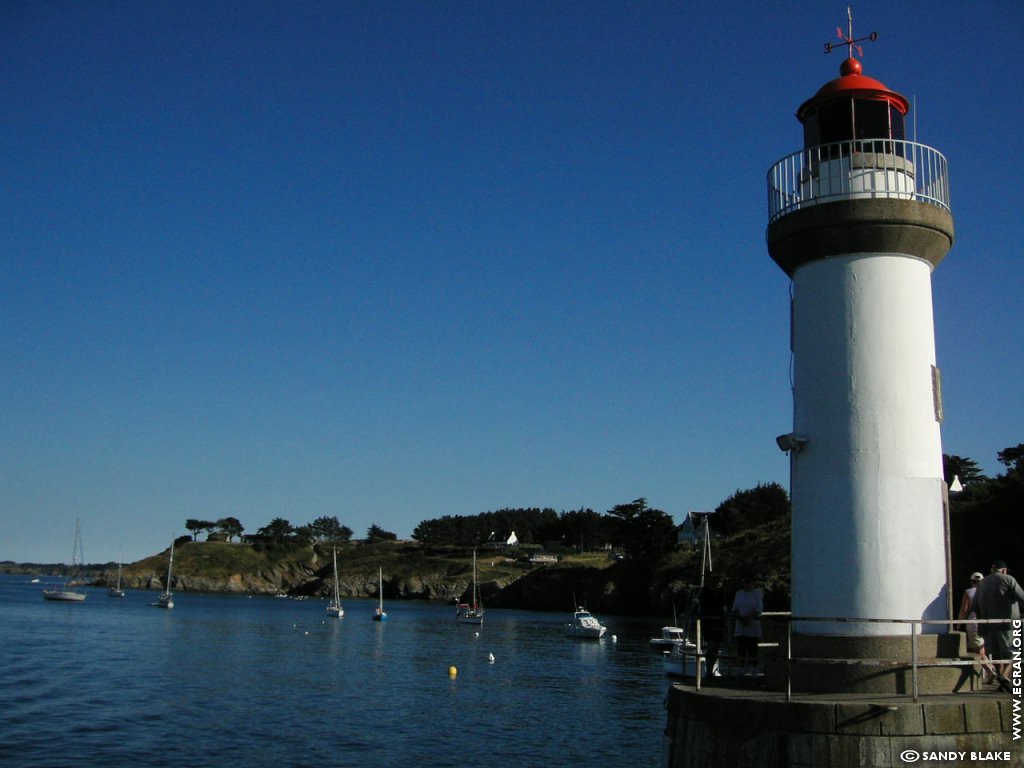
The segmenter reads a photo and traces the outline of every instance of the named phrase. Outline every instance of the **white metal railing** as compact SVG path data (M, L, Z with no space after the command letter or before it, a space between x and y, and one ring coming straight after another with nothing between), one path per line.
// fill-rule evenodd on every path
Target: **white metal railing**
M920 660L918 650L918 638L924 628L930 625L945 625L952 634L957 625L965 625L966 619L943 619L937 620L915 619L839 618L793 616L790 612L765 612L758 617L763 621L782 621L786 626L784 657L786 683L785 690L786 701L792 701L792 667L794 661L825 665L830 664L869 663L878 666L889 665L893 667L911 666L911 699L916 703L919 698L919 670L924 667L973 667L979 665L995 673L993 665L1013 661L1012 659L978 658L937 658ZM911 658L888 658L884 659L848 658L794 657L792 650L793 622L839 622L862 623L905 624L911 625ZM694 658L695 689L700 690L702 686L702 664L707 655L703 646L701 620L698 616L695 620L696 626L696 643L694 651L683 651L684 658ZM1009 624L1020 620L1002 618L998 619L971 619L975 624ZM1001 683L1009 681L996 675ZM726 654L718 654L718 658L725 658Z
M947 159L935 149L915 142L884 139L860 139L809 147L782 158L768 172L769 223L806 206L843 199L884 198L906 199L931 204L950 211L950 204Z

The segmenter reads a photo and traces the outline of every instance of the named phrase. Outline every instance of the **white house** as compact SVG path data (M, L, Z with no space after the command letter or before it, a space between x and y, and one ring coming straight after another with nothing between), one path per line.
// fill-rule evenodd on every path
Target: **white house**
M704 520L713 513L704 511L691 511L687 513L683 523L676 528L678 544L688 544L695 547L702 541Z

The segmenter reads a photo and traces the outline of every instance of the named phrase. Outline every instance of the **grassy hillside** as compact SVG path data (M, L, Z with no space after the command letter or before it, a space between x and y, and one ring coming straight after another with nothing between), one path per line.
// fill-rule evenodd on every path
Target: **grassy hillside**
M477 554L478 579L485 604L494 607L518 607L545 610L569 610L574 599L597 611L665 615L686 611L701 574L701 548L680 547L655 569L645 563L611 561L605 552L561 555L558 563L541 565L528 562L528 551L480 549ZM303 595L325 595L331 587L331 550L330 546L266 545L219 542L188 542L175 547L174 590L179 591L286 592ZM451 601L468 595L472 574L472 549L450 547L428 547L412 542L385 541L372 543L350 542L338 547L339 579L344 597L368 597L376 594L378 567L384 571L385 597ZM727 593L735 589L743 572L751 572L766 592L766 609L783 610L789 607L789 524L776 521L712 539L712 574L724 578ZM169 549L124 567L124 581L129 589L162 589L166 577ZM96 584L112 584L117 568L111 563Z
M249 545L237 543L215 542L196 542L177 546L174 553L174 571L178 574L202 574L212 579L229 577L234 574L259 571L283 562L308 561L312 552L308 549L275 553L259 552ZM153 573L166 573L169 554L169 550L125 566L124 575L135 576Z
M174 554L173 589L179 591L289 592L300 595L323 595L330 589L332 549L325 545L303 546L287 542L275 545L216 542L188 542L177 546ZM468 596L472 577L472 549L449 547L425 547L413 542L347 542L337 548L339 580L343 597L368 597L377 593L378 569L383 571L386 598L450 600ZM532 571L573 567L590 573L610 565L604 553L568 557L556 567L531 564L523 550L479 550L477 559L479 588L487 601ZM170 549L123 567L123 581L129 588L163 589ZM113 581L117 569L109 566L97 583L107 584Z

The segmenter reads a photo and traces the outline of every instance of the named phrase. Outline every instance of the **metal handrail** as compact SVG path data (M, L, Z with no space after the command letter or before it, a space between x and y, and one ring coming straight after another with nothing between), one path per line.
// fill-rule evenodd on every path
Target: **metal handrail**
M759 615L759 620L782 620L786 622L786 650L785 663L786 685L785 695L787 702L792 700L792 679L791 674L793 661L808 661L821 664L859 662L900 665L906 663L906 659L894 658L869 659L865 658L844 658L792 657L792 629L794 622L868 623L910 624L912 684L912 699L917 704L919 697L918 671L920 667L974 666L980 662L976 659L955 659L932 660L922 663L919 658L917 640L920 628L924 625L948 625L952 633L954 625L967 623L967 619L896 619L794 616L788 612L766 612ZM695 688L700 691L702 676L702 660L707 657L702 648L701 619L695 616L696 650L692 653L682 650L684 657L695 657ZM1006 624L1016 620L1010 618L970 619L972 624ZM1005 662L1011 659L996 659L989 657L985 660L990 664Z
M786 156L773 165L767 173L769 222L807 206L844 199L881 198L905 199L935 205L949 212L950 202L947 160L939 151L917 142L888 139L857 139L808 147Z

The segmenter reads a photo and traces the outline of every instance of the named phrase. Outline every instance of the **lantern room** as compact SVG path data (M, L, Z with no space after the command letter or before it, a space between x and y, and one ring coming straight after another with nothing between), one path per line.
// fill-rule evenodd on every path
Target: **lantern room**
M905 118L910 106L907 99L874 79L863 75L861 62L851 56L840 65L840 77L827 83L810 99L800 106L796 116L804 126L804 144L806 148L842 141L881 139L901 141L905 139Z
M803 126L803 149L784 157L768 171L768 184L770 224L795 212L825 203L859 199L892 199L927 203L949 211L949 197L946 159L934 149L907 139L905 127L910 105L907 98L864 74L861 62L851 55L841 63L839 77L830 80L798 108L796 116ZM780 263L788 272L792 267L787 256ZM949 249L948 241L939 248L943 254Z

